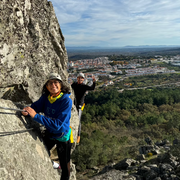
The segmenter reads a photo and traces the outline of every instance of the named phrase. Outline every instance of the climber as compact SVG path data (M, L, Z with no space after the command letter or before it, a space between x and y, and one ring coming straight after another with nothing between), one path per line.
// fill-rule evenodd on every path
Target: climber
M35 121L45 126L46 127L46 131L44 135L44 142L48 150L50 156L50 151L56 143L58 156L60 163L62 171L61 180L69 180L70 176L70 158L71 146L70 137L71 133L70 122L71 115L72 101L69 96L70 96L70 89L64 85L60 76L56 73L50 73L43 87L42 94L40 98L29 107L24 107L25 112L21 111L24 116L30 115L33 119ZM44 115L39 115L40 112L44 113ZM53 167L58 164L53 163Z
M84 107L84 102L86 91L90 90L94 90L95 88L96 80L94 76L92 76L93 83L92 86L87 86L89 85L84 84L85 76L83 73L79 73L77 76L77 82L72 83L72 85L71 86L74 91L75 97L75 101L74 103L78 112L79 118L79 124L77 140L77 144L79 144L80 140L81 128L81 117L82 111Z

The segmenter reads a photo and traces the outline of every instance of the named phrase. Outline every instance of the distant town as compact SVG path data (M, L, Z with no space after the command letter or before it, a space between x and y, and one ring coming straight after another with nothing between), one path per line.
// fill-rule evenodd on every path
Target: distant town
M92 76L95 76L98 81L100 79L98 78L105 76L112 80L103 83L102 86L106 86L122 80L122 78L125 78L133 76L140 76L151 75L161 73L176 73L176 71L172 69L171 70L166 67L161 67L157 64L163 62L169 64L173 66L180 66L180 55L178 55L170 57L165 57L156 55L154 58L148 59L134 59L130 61L110 61L108 57L100 57L93 59L85 59L73 61L69 61L68 64L68 70L69 74L68 81L71 85L73 83L72 82L76 81L78 72L82 72L85 74L86 78L86 83L92 84ZM121 77L120 79L116 77Z

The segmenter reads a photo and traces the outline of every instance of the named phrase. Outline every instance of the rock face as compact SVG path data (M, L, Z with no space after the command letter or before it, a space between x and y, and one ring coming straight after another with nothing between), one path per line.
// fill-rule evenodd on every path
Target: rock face
M35 100L39 97L40 93L39 88L41 88L46 76L50 72L58 72L62 76L63 80L67 80L68 75L67 70L67 61L68 59L66 49L64 45L64 39L53 8L52 3L45 0L13 0L9 1L1 0L0 3L0 68L1 71L0 76L0 87L7 88L5 87L17 88L17 86L29 94L30 99ZM13 96L13 92L9 92L9 96ZM4 89L5 93L8 89Z
M50 159L45 149L41 139L39 137L37 129L31 130L33 128L28 128L32 120L25 118L19 114L15 112L7 110L2 110L1 108L0 113L0 145L1 143L0 152L0 159L1 157L0 166L0 177L4 180L10 179L11 180L19 179L36 180L44 179L49 180L60 179L57 171L53 169ZM18 108L10 101L1 99L0 106L4 106L14 108ZM27 129L31 129L28 132Z
M150 157L151 155L151 158L145 158L145 155L140 150L140 155L138 155L136 159L132 159L126 158L115 164L114 163L105 167L90 179L93 180L111 180L109 179L116 180L150 180L180 180L180 162L178 157L176 156L179 156L179 150L180 148L179 139L175 139L173 142L173 147L171 144L168 140L165 139L161 141L161 143L156 142L155 145L151 140L151 145L149 145L149 141L146 141L147 139L144 140L148 143L147 149L146 146L141 146L144 150L145 148L146 157ZM158 148L162 149L160 154L154 153L154 148ZM176 155L172 155L172 154L172 153ZM148 147L150 146L151 148Z
M0 159L1 157L0 164L0 179L5 180L21 180L19 179L26 180L57 180L61 178L58 171L53 169L52 164L45 147L42 140L41 135L41 129L40 125L34 121L29 117L25 117L20 114L22 113L10 110L0 109ZM17 108L21 108L21 105L12 103L12 101L0 99L0 107ZM71 121L75 129L78 123L77 122L76 113L72 110L72 116ZM75 168L73 164L71 164L71 180L76 180L76 172ZM76 132L74 129L74 134L76 134Z
M0 0L0 106L10 108L21 108L32 103L40 97L42 88L47 75L50 72L58 72L67 85L70 86L67 82L68 77L67 68L68 57L64 43L64 39L51 2L44 0L14 0L8 1L4 0ZM9 179L12 180L22 179L31 180L50 180L61 179L58 171L53 169L51 162L41 138L40 129L39 124L35 123L32 119L23 117L20 112L0 109L0 159L0 179L5 180ZM73 105L71 117L71 125L73 128L73 135L76 143L77 131L79 122L77 113L75 108ZM71 180L75 180L75 166L72 164ZM73 101L74 97L72 93L71 97ZM73 150L75 147L74 143Z
M98 175L93 177L89 179L94 180L111 180L109 179L116 180L180 180L179 173L180 166L179 165L179 161L177 157L172 156L172 154L168 152L164 154L163 154L155 159L153 164L149 162L141 163L143 162L132 160L134 159L125 159L121 161L113 166L107 167L102 170ZM126 163L126 169L125 166L124 166Z

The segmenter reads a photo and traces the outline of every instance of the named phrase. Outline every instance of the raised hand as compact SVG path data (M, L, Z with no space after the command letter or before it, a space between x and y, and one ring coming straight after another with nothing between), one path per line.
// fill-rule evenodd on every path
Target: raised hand
M94 74L92 77L93 82L97 81L96 80Z

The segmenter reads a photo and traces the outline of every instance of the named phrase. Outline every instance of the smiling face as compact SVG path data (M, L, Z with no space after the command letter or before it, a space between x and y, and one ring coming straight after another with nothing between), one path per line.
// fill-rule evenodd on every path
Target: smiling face
M55 95L60 92L61 92L61 83L57 80L55 79L50 80L48 81L46 86L51 95Z
M80 76L78 77L77 78L77 82L78 84L82 84L84 80L84 78Z

